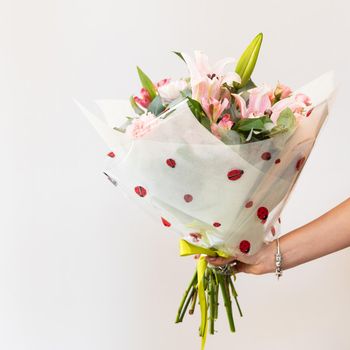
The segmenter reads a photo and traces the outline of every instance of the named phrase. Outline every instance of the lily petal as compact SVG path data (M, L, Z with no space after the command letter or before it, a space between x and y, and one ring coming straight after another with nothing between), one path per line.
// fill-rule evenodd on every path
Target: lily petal
M235 101L240 111L241 117L242 118L246 118L248 117L247 112L246 103L245 101L240 95L236 94L232 94L232 95L235 99Z

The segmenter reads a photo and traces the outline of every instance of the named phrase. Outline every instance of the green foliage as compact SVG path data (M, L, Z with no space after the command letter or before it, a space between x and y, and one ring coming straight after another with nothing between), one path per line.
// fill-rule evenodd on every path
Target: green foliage
M187 96L187 98L188 102L187 102L190 109L193 114L201 124L209 130L210 130L210 122L208 118L202 108L201 104L197 101Z
M165 107L162 103L160 96L156 96L151 103L148 108L148 111L155 115L156 116L160 115L165 109Z
M239 119L234 126L233 130L237 132L240 137L241 143L252 142L262 140L270 138L270 131L272 128L273 124L271 120L268 116L261 116L263 117L253 118Z
M234 128L238 131L244 131L242 132L253 130L261 131L265 129L265 124L268 123L272 123L269 117L264 116L262 117L256 118L252 118L240 119L236 124Z
M129 100L131 105L131 106L136 114L141 115L145 113L145 111L139 107L135 101L133 96L131 96Z
M180 53L182 52L173 51L173 53L179 57L179 58L185 62L185 60L182 54Z
M153 83L147 75L138 67L137 68L137 69L139 77L142 87L146 89L150 95L152 101L155 97L156 97L157 93L156 89Z
M238 88L238 90L234 93L237 93L238 94L254 88L256 87L255 83L251 80L253 79L249 79L247 83L243 86Z
M277 120L277 126L278 126L284 129L289 130L293 128L296 124L296 119L294 115L294 114L290 108L285 108L280 114Z

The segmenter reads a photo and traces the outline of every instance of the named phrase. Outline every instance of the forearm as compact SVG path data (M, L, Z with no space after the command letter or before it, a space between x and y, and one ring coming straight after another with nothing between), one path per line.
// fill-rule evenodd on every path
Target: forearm
M317 219L285 235L280 238L280 244L282 256L282 269L288 269L334 252L350 246L350 199L347 200ZM236 272L243 272L255 274L261 274L270 273L275 271L275 262L276 246L275 241L263 246L259 252L251 256L243 254L233 257L227 259L218 257L208 257L207 260L213 265L217 266L226 264L236 260L237 264L235 266Z
M283 257L283 268L287 269L318 258L350 246L350 199L347 200L317 219L287 234L280 239L281 249Z

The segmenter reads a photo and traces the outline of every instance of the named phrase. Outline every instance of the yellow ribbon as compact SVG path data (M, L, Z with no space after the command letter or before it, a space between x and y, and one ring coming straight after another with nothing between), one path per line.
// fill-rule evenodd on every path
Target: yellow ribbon
M198 260L197 267L197 282L198 296L200 305L201 315L200 335L202 338L202 344L201 349L204 350L205 345L208 326L207 317L207 305L204 286L204 277L207 266L207 262L205 256L201 256ZM219 250L197 246L186 241L182 239L180 241L180 256L187 256L192 255L201 254L214 257L218 256L226 258L229 256L223 252Z

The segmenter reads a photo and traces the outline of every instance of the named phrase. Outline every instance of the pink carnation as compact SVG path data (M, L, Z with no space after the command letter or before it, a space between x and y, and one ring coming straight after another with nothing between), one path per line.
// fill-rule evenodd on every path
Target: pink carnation
M126 135L134 139L139 138L143 136L149 132L157 125L158 121L158 119L151 113L146 113L137 118L134 118L130 125L127 126L126 131Z

